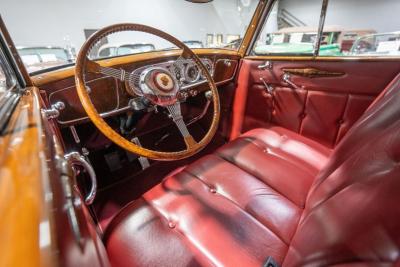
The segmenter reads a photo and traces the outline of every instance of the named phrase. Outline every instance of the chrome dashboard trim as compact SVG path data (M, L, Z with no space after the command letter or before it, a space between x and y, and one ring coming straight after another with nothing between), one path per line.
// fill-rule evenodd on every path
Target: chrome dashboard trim
M118 114L132 109L130 106L128 106L121 108L112 110L112 111L102 113L99 115L103 118L110 117L110 116ZM66 121L61 122L57 120L57 122L61 125L69 125L75 123L84 121L90 119L88 118L90 117L86 116L78 119Z
M171 72L171 73L175 74L175 72L172 68L174 67L174 63L178 60L172 60L164 62L143 66L136 69L131 72L131 76L136 76L140 77L141 73L147 69L150 68L158 67L165 68ZM200 81L191 82L181 84L181 86L180 90L184 90L198 85L198 82L206 82L205 78L203 78L201 74L199 78ZM212 60L208 58L200 58L204 65L205 64L210 65L212 69L211 69L210 73L213 77L215 68ZM187 65L186 67L182 65L183 69L179 69L180 73L186 81L185 74ZM130 83L129 85L137 88L131 88L135 91L140 91L140 89L139 85L133 85ZM192 59L184 59L182 64L190 64L191 60Z

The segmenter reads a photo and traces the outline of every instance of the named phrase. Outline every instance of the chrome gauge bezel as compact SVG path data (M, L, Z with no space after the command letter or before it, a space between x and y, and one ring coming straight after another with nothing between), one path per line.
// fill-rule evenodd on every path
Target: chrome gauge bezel
M213 78L214 74L214 69L213 62L209 59L205 59L203 60L202 58L202 61L205 66L210 73L210 74ZM206 79L205 75L202 73L201 72L201 77L202 79ZM209 70L208 68L207 66L209 66Z
M201 72L199 68L196 64L192 63L188 63L185 68L185 81L188 83L194 83L199 81L202 75L201 76ZM191 78L189 72L191 68L196 68L197 73L196 73L194 78Z

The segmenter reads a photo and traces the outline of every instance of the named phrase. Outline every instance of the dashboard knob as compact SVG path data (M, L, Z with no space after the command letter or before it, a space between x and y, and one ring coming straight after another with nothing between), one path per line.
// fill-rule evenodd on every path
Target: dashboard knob
M198 96L196 95L198 94L197 90L190 90L190 92L189 92L192 97Z
M185 99L189 97L189 93L185 91L181 91L179 94L180 98L181 98Z

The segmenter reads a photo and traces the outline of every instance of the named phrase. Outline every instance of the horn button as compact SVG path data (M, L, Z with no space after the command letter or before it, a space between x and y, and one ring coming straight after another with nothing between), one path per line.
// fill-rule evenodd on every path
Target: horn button
M158 67L153 67L155 68L150 68L142 72L140 76L140 89L144 96L148 99L154 104L162 106L168 106L174 104L177 100L177 94L179 90L178 82L171 73L171 72L164 68Z

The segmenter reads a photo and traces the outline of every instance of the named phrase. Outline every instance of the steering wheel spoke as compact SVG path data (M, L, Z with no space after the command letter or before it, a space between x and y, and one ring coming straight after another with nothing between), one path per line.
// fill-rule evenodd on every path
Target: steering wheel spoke
M180 102L176 102L173 104L165 107L168 109L168 110L172 119L176 125L184 139L184 140L188 150L194 147L199 144L194 140L194 139L191 134L190 134L184 121L181 112L181 107Z

